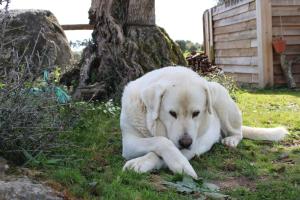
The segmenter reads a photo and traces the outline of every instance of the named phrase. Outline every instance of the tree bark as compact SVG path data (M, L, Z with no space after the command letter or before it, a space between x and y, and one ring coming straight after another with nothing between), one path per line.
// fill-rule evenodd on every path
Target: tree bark
M173 65L186 65L185 60L178 46L174 43L163 29L155 25L155 4L154 0L92 0L92 5L89 13L90 23L95 26L92 36L94 41L84 51L82 60L80 66L80 77L78 86L73 96L78 99L91 99L91 98L104 100L110 98L119 99L125 85L130 81L142 75L147 72L157 68Z
M289 88L291 89L296 88L296 83L293 77L292 71L292 67L294 63L296 63L300 61L300 57L296 58L295 60L287 61L286 56L285 54L281 54L280 57L281 64L281 68L286 79L288 87Z

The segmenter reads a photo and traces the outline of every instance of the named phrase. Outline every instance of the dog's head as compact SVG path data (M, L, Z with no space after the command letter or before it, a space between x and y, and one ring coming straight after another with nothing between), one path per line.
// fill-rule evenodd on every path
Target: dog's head
M180 149L184 148L189 149L193 144L200 133L201 135L201 130L205 128L207 124L207 116L212 112L210 94L206 81L200 81L198 82L193 82L178 84L157 84L145 89L142 93L142 100L145 104L147 109L147 122L148 128L153 135L162 134L157 132L165 131L166 136Z

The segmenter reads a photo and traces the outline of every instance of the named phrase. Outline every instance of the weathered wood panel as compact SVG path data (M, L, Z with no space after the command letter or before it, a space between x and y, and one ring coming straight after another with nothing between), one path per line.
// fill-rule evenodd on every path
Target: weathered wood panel
M298 5L294 5L290 6L277 6L272 8L272 15L275 16L300 16L300 6Z
M300 28L294 27L287 27L283 26L285 27L273 27L272 32L273 32L273 36L279 36L283 35L288 36L299 36L300 34Z
M237 32L227 34L217 35L215 36L214 41L217 42L231 41L240 40L251 39L255 39L257 38L257 34L256 30L247 30L243 31Z
M273 36L278 37L283 37L287 41L287 45L285 53L287 56L286 58L288 62L300 56L300 0L272 0L272 7L273 5L272 12ZM274 67L274 80L277 85L286 84L286 82L281 69L280 62L280 55L274 52L273 56L274 64L273 69ZM293 76L296 82L298 87L300 87L300 63L293 64L292 70Z
M284 52L288 55L295 55L300 56L300 45L288 45L286 49L286 52Z
M274 78L275 83L278 84L285 84L287 83L284 76L282 75L275 75ZM300 85L300 74L294 74L293 76L295 80L296 84L297 82L297 87L299 87Z
M257 66L258 62L257 57L236 57L232 58L217 58L215 59L215 63L220 65L240 65L253 66Z
M298 0L273 0L271 1L273 6L291 6L300 5L300 1Z
M285 39L287 44L290 45L299 45L300 43L300 35L296 36L284 36L284 40Z
M272 19L272 23L273 27L278 27L285 26L283 27L290 26L294 26L298 28L300 25L300 16L296 16L290 17L285 16L279 17L273 16Z
M279 64L280 64L280 55L276 53L274 53L274 57L273 61L274 65ZM288 61L294 60L299 57L300 57L300 52L299 54L291 55L287 55L286 58Z
M219 27L226 26L234 24L251 20L256 18L256 11L254 10L252 11L247 12L231 17L232 18L227 18L219 20L214 22L214 27Z
M257 56L257 48L245 48L243 49L234 49L216 50L215 52L215 56L218 57L250 57Z
M232 75L240 82L260 84L259 86L272 85L274 81L276 85L285 83L280 66L280 56L272 50L272 37L282 36L287 42L287 48L285 52L288 61L300 55L300 0L227 0L223 5L212 8L213 40L213 50L216 64L223 68L226 73ZM295 76L296 82L300 84L300 64L294 64L292 71Z
M215 6L213 9L213 15L215 15L223 13L227 11L229 11L237 7L239 7L245 4L248 4L256 0L241 0L237 3L236 1L228 1L224 4L220 6Z
M221 49L229 49L246 48L250 48L257 47L257 40L255 39L250 39L246 40L239 40L235 41L221 42L215 43L215 48L216 50Z
M67 25L61 25L64 30L64 31L73 30L92 30L94 29L94 25L86 24L69 24Z
M237 15L244 13L248 11L249 11L250 7L250 5L249 4L245 4L241 6L240 6L228 11L229 12L224 12L213 16L213 19L214 21L223 19L231 17Z
M244 83L258 83L258 74L241 73L231 73L227 72L229 73L225 73L235 79L237 82Z
M283 74L280 64L275 64L274 67L274 75L281 75ZM295 74L300 74L300 63L298 64L293 65L292 69L292 73Z
M256 30L257 26L256 21L256 0L228 0L223 5L215 7L212 10L213 33L215 64L223 68L224 71L234 76L237 81L245 83L258 83L257 50L257 34ZM205 29L208 27L205 24Z
M256 19L245 22L239 23L227 26L214 28L214 34L216 35L221 34L225 34L237 32L241 31L250 30L256 30Z
M258 74L258 67L256 66L257 67L249 66L240 66L226 65L222 65L222 68L224 72L235 73L245 73L254 74Z

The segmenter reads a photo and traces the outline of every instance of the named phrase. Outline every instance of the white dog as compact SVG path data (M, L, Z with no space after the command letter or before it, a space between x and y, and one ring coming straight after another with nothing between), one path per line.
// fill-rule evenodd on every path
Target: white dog
M207 81L196 73L189 69L184 67L166 67L148 73L136 80L129 83L125 88L122 99L122 107L120 123L121 124L123 148L123 156L128 160L123 169L131 169L140 173L158 169L165 165L175 173L185 173L195 178L198 176L188 161L195 156L202 154L210 150L213 145L221 140L224 145L231 147L236 147L243 137L252 139L277 141L282 139L288 132L283 128L254 128L242 126L242 119L241 112L224 87L217 83Z

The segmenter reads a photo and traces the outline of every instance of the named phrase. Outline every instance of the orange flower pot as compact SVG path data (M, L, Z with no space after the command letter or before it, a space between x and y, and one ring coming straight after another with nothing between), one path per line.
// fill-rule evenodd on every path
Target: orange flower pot
M274 50L278 53L280 54L283 53L286 49L286 42L283 38L279 37L280 38L274 38L272 42Z

